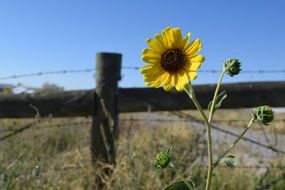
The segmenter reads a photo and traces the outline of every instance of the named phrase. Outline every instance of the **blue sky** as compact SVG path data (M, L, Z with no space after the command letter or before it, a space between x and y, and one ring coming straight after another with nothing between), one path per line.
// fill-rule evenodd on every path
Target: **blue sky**
M139 67L144 65L140 58L142 49L146 47L146 39L153 36L168 26L180 27L184 35L188 32L192 32L192 39L200 38L204 45L201 53L207 58L201 68L205 70L214 69L221 69L223 60L232 57L240 58L243 70L258 70L285 69L285 45L285 1L279 0L272 1L266 0L224 0L192 1L188 0L178 1L159 0L153 1L148 0L140 1L123 0L119 1L73 0L0 0L0 77L26 73L71 69L84 69L94 67L96 52L117 52L123 54L123 66L130 66ZM93 88L95 84L92 73L82 73L80 74L52 75L6 80L0 81L0 83L7 83L16 84L20 82L26 85L38 87L47 82L56 83L68 89L80 89ZM285 73L263 74L242 74L234 78L226 77L225 82L272 80L285 80ZM144 87L142 76L138 71L124 69L122 73L123 77L120 83L120 87ZM200 73L193 84L212 83L217 81L218 74Z

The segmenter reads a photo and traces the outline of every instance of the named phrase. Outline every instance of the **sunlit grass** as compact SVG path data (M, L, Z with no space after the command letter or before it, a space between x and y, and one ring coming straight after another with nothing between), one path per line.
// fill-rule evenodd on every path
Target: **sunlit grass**
M50 118L50 119L6 140L0 142L0 189L94 189L94 175L94 171L91 165L90 152L90 124L85 123L91 119L87 118L60 119ZM160 189L177 177L172 171L168 170L164 171L152 179L153 169L153 160L154 156L157 152L166 150L171 143L174 148L172 154L173 160L178 169L186 175L191 177L196 183L199 189L203 188L203 182L206 176L206 167L201 165L201 154L205 145L199 133L186 123L172 123L133 121L129 118L136 118L139 114L128 115L124 114L120 123L120 135L116 145L117 149L116 168L112 168L114 173L110 176L103 176L106 184L106 189L127 189L131 190L135 189L142 190L147 189L151 190ZM285 174L283 169L273 168L260 172L257 176L256 169L252 168L237 168L233 170L222 168L218 168L215 172L213 179L213 184L212 189L217 190L254 189L259 186L264 185ZM14 125L9 127L17 128L26 123L33 121L32 119L27 120L8 120L0 125L2 130L4 125ZM80 123L82 120L85 124L69 125L57 126L56 124L72 122ZM285 186L285 182L279 181L273 189L281 189ZM272 161L272 165L278 165L285 164L282 158L277 161ZM97 167L95 172L100 172L101 168ZM3 131L0 136L4 135ZM217 115L222 113L217 112Z

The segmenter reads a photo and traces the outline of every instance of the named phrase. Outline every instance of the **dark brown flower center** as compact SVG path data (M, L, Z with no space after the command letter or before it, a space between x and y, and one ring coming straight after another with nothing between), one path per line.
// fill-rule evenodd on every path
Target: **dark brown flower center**
M161 60L160 62L163 69L168 72L173 73L177 72L180 68L181 69L186 62L186 59L184 53L181 49L177 48L171 48L164 52L161 56Z

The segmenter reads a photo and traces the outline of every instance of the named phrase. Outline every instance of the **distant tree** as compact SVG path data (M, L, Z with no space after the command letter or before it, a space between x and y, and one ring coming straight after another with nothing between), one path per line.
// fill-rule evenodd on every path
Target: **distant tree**
M4 88L0 88L0 94L4 95L8 95L13 94L13 92L12 88L8 87L2 87Z
M13 91L14 85L8 84L0 84L0 95L10 95L14 93Z
M64 87L62 87L56 84L48 83L44 83L41 88L35 90L35 93L44 93L55 92L59 92L64 91Z

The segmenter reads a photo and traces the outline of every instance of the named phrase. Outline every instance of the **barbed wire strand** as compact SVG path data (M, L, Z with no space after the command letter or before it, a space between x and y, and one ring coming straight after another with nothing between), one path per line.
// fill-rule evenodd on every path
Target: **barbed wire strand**
M0 80L4 80L22 78L31 77L47 75L63 74L80 73L86 73L93 72L97 69L93 68L88 68L86 69L72 69L60 70L50 71L46 71L31 73L21 74L13 75L2 77L0 77ZM281 69L279 70L241 70L240 74L254 74L252 73L259 74L280 73L285 73L285 69ZM202 69L197 72L204 73L213 73L213 74L222 72L219 70L213 70L215 69L209 70L204 70ZM123 69L134 70L139 70L140 68L141 67L137 67L125 66L121 68Z
M171 112L172 113L180 118L187 119L191 122L200 124L204 124L204 122L202 120L195 117L191 115L184 113L180 111L170 111L161 105L159 105L155 103L150 100L141 98L135 96L131 96L128 94L122 94L128 97L134 98L147 103L152 106L158 107L159 108L165 111ZM241 139L243 140L267 149L269 149L272 151L280 153L285 155L285 151L277 149L277 148L261 143L256 140L246 137L242 137ZM229 136L239 137L240 135L230 131L220 128L218 126L211 124L213 125L211 125L213 129L226 134L231 135Z
M180 111L170 111L170 112L179 117L179 118L188 119L188 121L196 123L203 124L203 121L188 114L186 114ZM275 152L279 152L280 153L285 154L285 151L277 149L271 146L267 145L264 144L252 139L245 137L242 138L242 139L249 142L257 145L271 150ZM21 132L32 127L37 121L35 122L31 122L30 124L24 125L24 126L9 134L2 137L0 137L0 141L4 140ZM230 131L223 129L220 128L214 125L212 125L212 128L223 133L225 133L235 137L239 137L239 134L236 134ZM140 99L142 101L146 102L151 105L154 106L158 107L164 110L164 111L168 111L170 110L168 110L162 106L150 101L150 100L138 98L139 97L132 96L132 98ZM69 100L68 100L58 107L55 108L54 111L58 111L58 110L63 108L65 104L67 104L81 97L82 96L81 94L80 97L74 97ZM130 95L126 94L124 95L128 96ZM84 96L87 93L83 94L83 95Z
M66 122L54 124L50 124L44 127L39 127L38 129L52 128L55 127L61 127L73 125L86 125L92 123L92 121L90 120L85 120L87 121L82 121L70 122ZM8 127L9 128L1 129L0 128L0 132L15 132L21 129L22 130L26 130L24 129L26 128L22 129L23 127L18 128ZM40 122L43 123L43 121Z
M276 169L280 169L284 170L285 168L285 166L281 165L274 166L270 165L240 165L242 166L238 166L237 169L260 169L265 168ZM188 121L186 119L182 120L172 119L173 120L167 119L141 119L121 119L121 121L145 121L164 122L176 122L180 121L184 122ZM55 124L49 125L49 127L60 127L70 125L84 125L89 124L93 121L87 120L86 121L66 122ZM284 174L282 177L278 178L263 186L256 189L257 190L263 190L267 189L271 186L274 185L280 181L285 179L285 178ZM82 166L70 166L68 167L56 168L51 171L55 171L54 172L69 170L72 169L82 169ZM17 133L21 132L31 127L31 125L34 125L34 122L31 123L17 130L16 129ZM19 175L29 175L29 173L22 173ZM221 168L228 168L225 166L218 166ZM205 168L205 165L201 165L204 166ZM12 134L15 135L15 134L16 133ZM50 118L45 118L48 119Z
M34 175L38 177L45 173L52 171L55 172L66 172L66 170L77 170L81 169L85 170L85 168L92 168L90 164L84 164L80 166L77 165L71 166L58 167L51 169L45 170L41 169L41 171L39 171L33 172L34 169L30 170L27 172L21 172L17 173L17 175L24 176L32 176ZM234 169L245 169L256 170L266 168L275 169L279 169L283 170L285 167L284 165L273 166L267 165L241 165L239 166L238 166ZM256 189L257 190L264 190L280 181L281 180L285 179L285 175L281 177L276 179L266 185L263 186ZM223 165L219 165L218 168L233 169ZM207 165L203 164L199 165L196 165L194 166L207 168ZM38 168L35 169L38 170Z
M50 119L50 117L46 117L44 118L40 117L35 120L31 122L28 124L24 125L21 127L17 129L11 133L8 134L1 137L0 138L0 142L18 134L26 130L31 128L36 124L46 121L49 119ZM79 95L71 98L65 101L61 104L55 106L53 110L51 111L50 115L59 111L62 109L64 109L65 106L75 101L84 97L88 92L86 92L84 93Z
M119 120L126 121L130 120L137 121L142 121L159 122L163 122L167 123L168 122L172 123L179 122L188 122L193 120L189 119L159 119L145 119L134 118L130 119L121 119ZM226 120L220 119L216 120L218 119L214 120L211 121L214 123L227 123L244 122L249 122L249 120L238 120L234 119L230 120L232 119ZM285 119L275 119L271 122L285 122Z
M38 76L48 75L59 74L76 73L85 73L95 71L95 69L93 68L89 68L87 69L80 69L64 70L48 71L32 73L22 74L8 76L4 77L0 77L0 80L14 79L18 78L22 78Z
M128 121L147 122L171 123L182 122L189 122L189 119L143 119L134 118L130 119L120 119L120 121L124 121L124 122ZM70 122L66 122L55 124L50 124L44 128L56 127L60 127L70 125L82 125L89 124L93 121L86 120L88 121ZM236 119L230 120L224 120L220 119L218 120L214 120L211 122L216 123L227 123L244 122L248 122L248 120L234 120ZM5 129L0 129L0 132L13 132L19 130L16 128L14 128L10 126L8 127L3 128ZM276 119L271 122L285 122L285 119Z
M192 117L191 115L192 118L180 120L174 119L176 120L162 119L121 119L121 121L141 121L148 122L146 121L153 122L195 122L200 124L203 122L200 120ZM7 129L7 131L12 131L12 133L10 133L2 137L0 137L0 141L2 141L8 138L24 131L30 128L37 123L45 121L50 118L46 118L35 121L34 121L17 129L11 130L12 129ZM242 140L250 142L250 143L258 145L258 146L272 150L272 151L280 153L285 154L285 151L281 150L278 149L269 145L264 144L257 141L253 139L251 139L247 137L243 137ZM239 135L230 131L223 129L219 128L219 127L212 125L212 128L218 131L235 137L239 137ZM85 122L73 122L57 124L54 124L51 126L58 127L69 125L72 125L87 124L92 121L87 121ZM184 117L182 114L176 113L175 115ZM6 130L2 130L3 133Z
M272 150L272 151L277 152L283 154L285 154L285 151L281 150L278 149L269 145L264 144L257 141L253 139L246 137L242 137L242 140L247 141L253 144L255 144L261 147ZM230 135L230 136L239 137L239 134L234 133L230 131L223 129L220 128L214 125L212 125L212 128L220 132ZM147 121L168 122L172 122L168 120L162 121L164 120L160 120L142 119L133 119L129 121ZM177 120L174 122L196 122L200 124L202 124L202 121L200 120L195 120L189 119L187 120ZM124 120L122 121L126 121L128 120Z
M0 77L0 80L13 79L27 77L38 76L56 74L76 73L85 72L90 72L96 70L94 69L84 69L80 70L64 70L56 71L42 72L26 74L7 76L9 77ZM18 129L17 129L12 133L0 138L0 141L4 140L21 132L32 127L35 123L37 123L43 120L36 120ZM285 154L285 152L277 149L273 147L265 145L251 139L247 138L244 137L243 140L246 140L250 142L258 145L272 150L273 151ZM253 71L247 70L249 71L244 71L241 73L285 73L285 70L251 70ZM258 189L260 189L260 190L268 188L273 185L277 183L279 181L285 179L285 176L281 176L283 177L277 179L266 185ZM213 126L213 129L232 135L237 137L238 135L226 130ZM200 72L211 73L218 73L221 71L215 70L200 70ZM58 127L66 125L70 125L70 123L64 123L55 125L53 125ZM260 168L263 166L244 166L247 168ZM122 68L129 69L140 69L137 67L124 67ZM279 168L284 169L284 165L277 168ZM66 102L63 104L70 102L70 100ZM196 122L200 122L202 121L196 120ZM179 117L181 117L181 114L178 114ZM237 122L241 120L239 120L234 121ZM163 121L158 121L161 122ZM78 124L80 123L75 123Z

